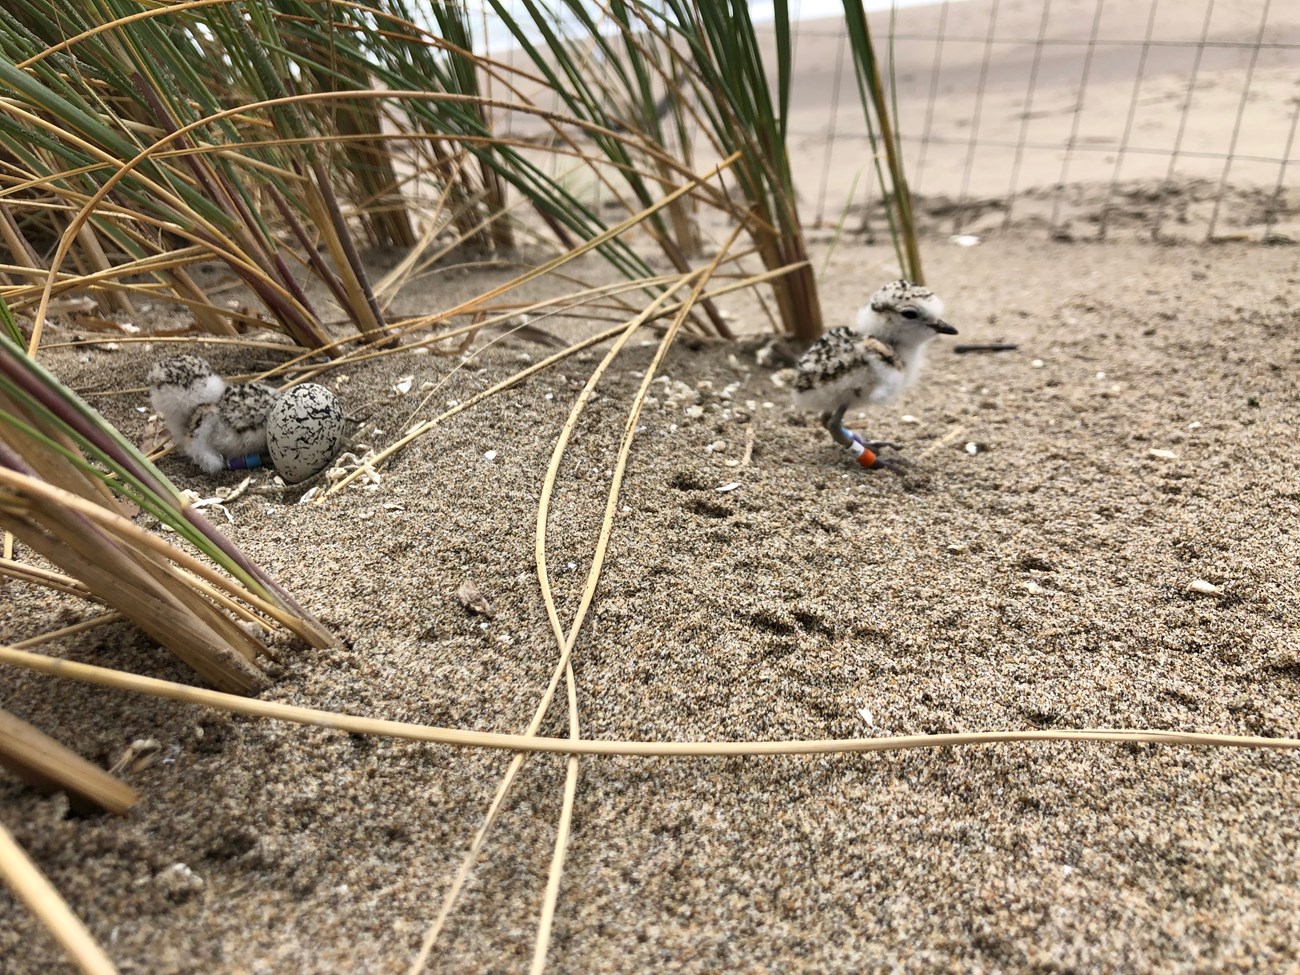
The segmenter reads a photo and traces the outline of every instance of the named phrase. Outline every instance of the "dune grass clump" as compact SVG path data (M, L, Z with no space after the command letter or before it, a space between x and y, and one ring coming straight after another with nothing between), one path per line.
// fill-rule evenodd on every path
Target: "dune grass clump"
M613 341L575 405L544 484L536 534L537 569L560 657L528 731L502 739L314 713L306 721L454 744L509 747L518 753L414 963L422 968L527 753L557 744L535 736L563 679L570 713L565 809L537 933L533 971L545 967L577 782L578 754L723 754L720 744L582 742L570 657L597 587L621 481L650 381L681 330L732 334L713 299L731 289L758 288L771 297L773 323L803 342L821 333L821 311L785 150L793 44L787 3L774 4L775 63L770 65L745 2L524 3L522 15L492 0L520 52L483 52L465 7L433 5L434 30L418 24L416 5L223 0L144 7L126 0L19 0L0 16L0 234L12 256L0 276L0 528L36 561L3 556L0 574L102 604L110 612L0 650L3 663L270 717L301 719L307 712L248 699L263 686L261 627L278 627L317 647L331 644L332 635L208 522L138 449L36 361L47 319L87 295L107 320L126 320L148 303L176 305L199 330L229 338L270 324L308 352L353 359L390 353L391 341L470 317L427 341L471 337L530 308L499 301L507 290L595 253L627 281L616 288L585 286L556 307L594 307L614 324L411 429L375 463L459 411L583 349ZM604 372L634 335L653 325L660 345L629 414L582 607L570 622L559 620L546 576L547 510L568 436ZM205 691L32 654L31 647L112 619L127 619L185 662L216 691ZM480 298L403 322L391 319L386 306L408 276L459 253L518 261L523 238L545 242L549 256ZM76 803L123 813L137 798L132 790L11 715L0 713L0 759L40 788L64 788ZM0 872L85 971L113 971L112 963L0 828ZM853 35L866 106L880 114L885 104L860 4L861 31ZM200 283L197 267L222 264L253 300L247 307ZM398 273L373 281L363 255L370 246L402 250ZM178 545L136 523L141 515L173 529ZM916 281L921 277L914 245L899 258ZM725 242L708 240L705 213L726 229ZM907 195L899 168L890 166L897 198ZM19 330L4 301L32 321ZM556 8L573 30L552 30Z
M511 257L521 230L570 251L697 177L701 163L737 155L727 179L694 183L689 194L638 224L638 242L624 235L603 240L597 252L624 276L650 279L655 254L683 274L704 249L700 214L713 209L750 241L727 261L756 257L765 270L785 269L769 282L778 327L805 341L821 333L821 313L785 149L791 85L792 33L787 3L773 5L775 64L770 64L745 3L612 3L593 8L576 0L491 6L520 49L485 53L475 42L472 17L460 4L434 4L428 27L403 0L374 5L230 0L143 8L123 0L62 4L47 0L20 0L0 21L0 233L14 258L0 270L11 307L35 316L35 340L61 300L88 293L106 317L130 317L143 301L170 303L188 312L198 329L225 335L271 323L305 348L341 354L330 325L347 321L363 343L390 338L383 289L370 279L363 253L372 246L445 257L451 250ZM920 281L919 259L883 85L859 2L846 0L850 37L873 142L879 132L892 192L891 223L905 272ZM232 308L194 273L196 264L222 263L253 298L256 306ZM728 336L726 321L706 297L698 310L714 332Z
M59 570L61 575L13 560L7 548L0 573L77 595L111 608L177 655L215 688L250 694L266 684L256 660L267 649L245 623L283 627L314 646L330 645L333 637L292 597L214 528L141 452L69 388L24 353L14 338L14 321L0 299L0 452L0 529ZM133 516L142 513L169 527L195 554L138 525Z

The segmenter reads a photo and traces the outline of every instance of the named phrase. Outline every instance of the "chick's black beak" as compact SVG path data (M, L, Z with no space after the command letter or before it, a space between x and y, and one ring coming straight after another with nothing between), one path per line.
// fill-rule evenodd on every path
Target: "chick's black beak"
M940 319L937 319L930 323L930 327L937 333L942 334L954 335L958 334L958 330L950 324Z

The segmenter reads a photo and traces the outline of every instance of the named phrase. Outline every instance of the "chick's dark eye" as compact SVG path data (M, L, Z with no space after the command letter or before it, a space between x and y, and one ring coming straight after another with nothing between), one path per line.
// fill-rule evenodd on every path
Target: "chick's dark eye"
M919 317L919 313L914 309L903 309L900 314L906 319L913 320L917 319Z

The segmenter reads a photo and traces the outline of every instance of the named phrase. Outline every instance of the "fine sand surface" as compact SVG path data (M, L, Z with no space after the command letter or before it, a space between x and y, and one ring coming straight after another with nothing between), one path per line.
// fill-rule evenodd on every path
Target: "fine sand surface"
M597 600L573 658L583 736L643 740L818 739L993 729L1135 727L1293 737L1300 733L1296 436L1300 276L1292 249L1234 244L1202 249L1003 238L970 249L932 243L929 273L967 342L1019 342L1016 353L961 356L937 341L923 386L859 425L902 444L924 471L907 479L857 470L815 425L794 414L749 345L675 348L636 439ZM1300 938L1300 757L1293 753L1062 742L828 757L584 759L548 968L553 973L683 971L1296 971ZM405 972L510 760L504 753L425 746L241 718L8 671L1 703L107 767L136 739L156 739L164 760L126 776L146 797L127 818L67 818L66 803L0 779L0 814L126 972ZM515 732L525 728L557 658L534 572L533 533L542 474L594 356L566 364L456 418L400 455L375 491L353 488L316 507L251 493L230 505L229 534L343 638L342 650L292 652L265 699L449 727ZM553 755L528 762L429 966L431 972L526 971L561 804L564 760ZM633 343L581 420L560 471L548 538L548 565L562 622L571 620L590 560L628 403L653 350ZM388 443L410 423L425 382L437 390L423 417L517 370L537 347L501 343L469 360L401 355L329 374L370 443ZM191 674L124 626L111 626L49 649L75 659L189 682ZM828 314L842 321L892 269L885 249L842 243L824 275ZM140 384L160 348L48 357L73 385L91 390ZM0 972L67 971L26 912L0 893ZM0 634L8 642L83 616L87 610L11 583ZM95 400L122 429L145 434L142 393ZM471 579L494 605L491 621L468 613L456 597ZM230 374L267 366L272 357L209 351ZM207 495L216 483L172 457L163 469ZM568 734L562 693L542 732Z

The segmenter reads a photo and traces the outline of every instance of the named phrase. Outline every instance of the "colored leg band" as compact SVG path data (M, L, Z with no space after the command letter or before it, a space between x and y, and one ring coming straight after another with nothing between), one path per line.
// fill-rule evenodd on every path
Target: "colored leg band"
M857 458L857 462L865 468L872 468L875 464L878 456L860 441L855 439L855 444L853 450Z
M250 453L243 455L227 458L226 467L230 470L237 470L252 469L267 466L269 458L257 453Z

